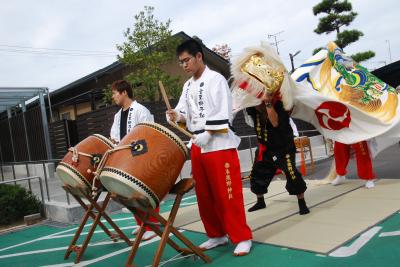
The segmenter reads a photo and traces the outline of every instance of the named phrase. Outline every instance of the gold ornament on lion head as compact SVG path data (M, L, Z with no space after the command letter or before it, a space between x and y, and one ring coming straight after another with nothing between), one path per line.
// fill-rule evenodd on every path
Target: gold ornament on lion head
M251 56L248 61L247 61L242 65L241 70L244 74L246 74L255 79L262 84L265 88L266 93L270 94L274 94L278 90L279 90L282 84L284 77L285 70L282 70L274 68L266 62L264 58L260 55L256 54Z
M269 44L262 42L260 46L256 46L244 48L243 52L235 57L231 65L231 71L233 80L232 85L233 108L239 110L248 107L260 104L265 94L269 94L281 99L281 100L286 111L292 109L294 101L293 96L293 91L295 87L294 81L290 77L284 65L279 56Z

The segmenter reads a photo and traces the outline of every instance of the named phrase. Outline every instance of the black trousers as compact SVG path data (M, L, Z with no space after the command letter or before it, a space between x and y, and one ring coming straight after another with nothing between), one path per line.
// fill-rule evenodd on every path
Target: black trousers
M267 194L269 185L273 178L278 168L282 170L285 173L287 181L286 185L286 189L290 195L297 195L301 194L305 192L307 188L306 184L301 174L296 167L295 156L295 152L280 151L282 152L274 152L264 151L262 159L263 160L257 161L259 151L257 148L255 155L255 159L250 176L251 191L255 194Z

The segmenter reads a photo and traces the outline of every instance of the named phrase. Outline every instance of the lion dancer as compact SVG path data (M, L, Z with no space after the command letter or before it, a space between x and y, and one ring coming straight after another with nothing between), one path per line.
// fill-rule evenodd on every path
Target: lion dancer
M375 175L373 171L372 162L368 145L366 141L359 142L354 144L345 144L335 141L334 148L334 155L337 177L330 183L335 186L344 182L346 178L345 176L348 170L346 170L350 157L350 153L351 149L355 150L355 154L357 165L357 169L359 178L366 181L365 187L369 189L374 187L376 185L374 183Z
M304 215L310 212L306 204L304 197L304 193L307 188L306 184L301 174L296 167L296 163L295 158L296 152L293 129L290 122L290 118L288 112L284 110L282 102L266 93L262 98L263 102L258 106L246 109L248 116L250 116L253 122L259 145L256 152L257 156L253 165L250 176L251 191L257 196L257 202L247 210L250 212L266 208L264 196L268 191L269 185L278 170L282 170L285 174L287 181L286 188L290 195L296 195L298 200L299 214ZM245 83L240 86L248 86Z
M302 215L310 213L303 196L307 186L302 176L296 167L295 157L296 153L293 132L290 123L289 112L294 106L293 93L295 86L278 55L269 45L264 43L260 47L248 47L238 56L231 66L231 70L234 78L233 89L234 111L250 107L248 112L254 124L259 144L258 156L254 163L250 176L251 190L257 197L257 202L250 208L249 213L266 207L264 196L267 192L269 185L275 174L277 169L281 169L285 174L287 180L286 188L290 195L296 195L298 200L299 212Z
M226 80L222 75L209 69L204 62L204 56L201 45L192 39L182 43L177 48L177 54L181 67L192 76L184 85L182 94L176 108L167 112L167 120L186 124L187 128L195 134L192 140L191 153L192 173L196 184L195 188L200 216L209 239L200 245L201 249L206 250L229 243L228 238L236 245L234 252L235 256L247 255L250 251L252 244L252 235L251 230L247 224L245 214L241 178L240 165L237 150L240 140L229 127L233 117L231 94Z
M113 101L121 108L115 115L113 124L110 133L111 139L114 143L118 144L123 137L133 129L136 124L143 122L153 122L154 120L153 116L148 109L134 100L131 86L126 80L118 80L111 85ZM147 225L142 240L145 241L154 238L157 234ZM142 222L137 214L134 214L137 224L141 226ZM150 216L148 220L152 223L157 223L156 219ZM137 213L142 217L146 214L138 209ZM136 235L140 229L138 228L131 233ZM124 207L123 212L129 213L129 211ZM159 206L155 211L159 212Z

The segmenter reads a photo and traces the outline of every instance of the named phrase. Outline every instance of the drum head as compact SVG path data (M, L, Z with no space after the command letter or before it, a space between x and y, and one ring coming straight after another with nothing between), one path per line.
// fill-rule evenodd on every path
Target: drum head
M129 198L138 193L146 197L153 209L159 205L159 200L157 196L144 184L136 178L126 173L116 169L110 168L104 168L99 178L103 186L111 193L115 193L122 197Z
M79 187L86 188L90 189L90 186L84 177L72 167L62 162L56 167L56 172L62 183L70 186L74 188Z

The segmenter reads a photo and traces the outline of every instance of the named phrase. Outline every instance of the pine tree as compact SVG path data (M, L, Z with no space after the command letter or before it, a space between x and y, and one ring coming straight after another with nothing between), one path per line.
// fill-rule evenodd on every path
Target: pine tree
M336 38L335 43L343 49L349 45L359 40L363 35L361 31L353 29L354 30L342 30L343 27L349 26L351 22L355 19L358 14L352 10L352 4L346 0L341 1L339 0L321 0L323 1L313 7L313 12L315 16L321 14L325 15L319 19L319 23L317 27L314 32L318 34L328 34L332 32L336 32ZM365 52L361 52L351 56L355 61L359 62L367 60L375 56L375 53L372 51L367 51ZM317 53L322 48L316 48L313 53Z

